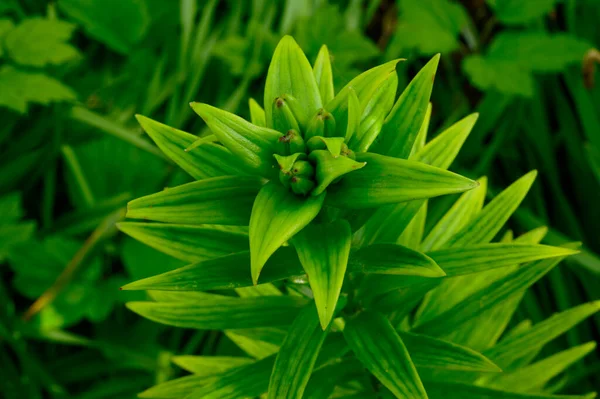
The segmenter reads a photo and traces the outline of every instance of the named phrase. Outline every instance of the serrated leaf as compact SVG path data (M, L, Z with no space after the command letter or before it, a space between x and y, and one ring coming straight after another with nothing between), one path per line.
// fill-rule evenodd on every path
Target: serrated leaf
M600 311L600 301L586 303L556 314L545 320L536 324L530 328L513 334L500 341L497 345L483 352L488 357L505 370L511 370L522 365L522 360L528 360L537 354L546 343L561 335L586 318Z
M360 361L376 378L398 398L416 399L414 398L426 399L427 396L407 349L402 340L388 320L382 315L376 312L364 311L355 318L348 321L344 331L344 335L350 347Z
M0 69L0 106L5 106L23 114L27 111L29 103L34 103L46 105L54 102L71 101L76 99L76 93L71 89L57 80L42 73L36 73L19 70L10 65L5 64Z
M38 67L43 67L49 64L58 65L76 58L79 54L76 48L66 43L70 38L76 25L64 21L45 19L36 17L32 18L24 19L17 27L9 31L4 39L4 45L9 56L18 63L24 65Z
M520 368L518 370L506 373L499 376L495 376L491 381L486 381L484 386L500 389L504 387L509 387L520 392L534 392L542 390L545 384L553 378L561 373L574 363L578 361L594 350L596 347L596 342L588 342L588 343L570 348L555 354L528 366Z
M322 107L322 102L317 83L309 62L303 52L295 41L291 36L284 36L280 41L273 55L268 71L265 85L264 104L266 115L267 126L273 126L271 104L278 97L287 94L296 98L300 103L302 109L306 110L308 115L312 115L317 109Z
M421 127L427 110L435 76L440 56L436 55L425 65L413 79L403 92L386 118L380 133L378 139L372 147L372 151L386 155L399 158L408 158L414 142Z
M126 2L119 0L105 0L101 2L93 0L61 0L59 4L60 9L83 26L88 34L118 52L125 54L144 36L151 22L151 16L146 2L141 0L133 0ZM119 21L126 21L126 23L115 23L115 16L119 16Z
M250 364L254 362L253 359L245 357L219 356L201 356L184 355L180 356L175 356L171 358L172 362L183 369L192 373L198 376L211 376L220 374L230 369Z
M144 130L152 139L162 151L162 152L196 180L204 179L212 177L239 175L248 175L246 168L240 162L237 157L223 146L212 143L206 143L188 152L184 151L189 147L198 139L198 137L155 121L141 115L135 115L138 121Z
M211 178L167 189L161 192L139 198L129 202L126 216L130 218L172 223L237 225L247 225L249 221L253 202L262 186L262 181L259 177L245 176L227 176Z
M356 209L369 208L387 204L434 197L441 195L462 192L475 188L477 183L460 175L421 163L374 154L363 153L356 156L356 161L368 163L365 167L353 172L337 184L329 187L328 192L328 203L338 207Z
M524 393L493 389L477 386L457 383L435 382L427 382L426 387L430 399L462 399L466 398L473 399L589 399L594 397L587 395L558 395L544 394Z
M471 349L446 341L424 335L405 332L400 332L399 334L410 354L413 362L417 368L431 368L449 370L475 371L482 372L499 372L502 370L490 360L483 355Z
M324 331L327 327L333 316L345 276L351 244L351 233L349 224L342 219L328 224L317 224L309 225L293 238L293 242L304 269L307 273L317 308L320 322Z
M483 177L477 180L480 185L474 189L462 194L459 198L430 231L421 244L421 249L424 251L435 250L444 247L447 241L472 220L482 209L487 189L487 178Z
M330 55L327 46L323 45L318 54L313 67L313 71L323 104L329 103L334 97L334 91L333 78Z
M248 250L248 236L246 232L226 227L214 225L201 226L168 224L123 222L118 225L119 229L130 236L159 251L181 260L192 263L243 251Z
M433 277L441 277L446 274L436 263L433 259L422 253L400 245L392 244L375 244L363 247L353 252L350 258L351 269L353 272L360 271L368 271L369 273L393 275Z
M321 209L325 197L325 193L318 196L311 196L304 198L297 196L283 187L274 183L269 183L261 189L253 205L249 228L250 242L252 279L256 285L262 269L269 257L282 245L300 231L314 219Z
M251 97L249 100L249 107L251 119L252 124L262 127L266 127L266 118L264 110L258 102Z
M280 132L255 125L234 114L203 103L190 103L192 108L206 123L222 144L226 147L251 169L262 176L269 177L275 172L273 159L273 155L276 151L279 138L283 136Z
M302 398L303 394L324 341L327 334L326 330L320 328L319 317L314 306L309 305L295 319L277 356L270 380L268 398Z
M490 270L494 269L543 259L568 256L579 252L572 249L542 245L538 245L511 243L492 243L466 247L457 247L428 252L427 255L431 257L446 273L450 277Z
M501 279L496 281L489 286L475 293L444 312L426 321L419 319L413 330L419 333L424 333L436 337L444 337L464 323L468 321L499 303L508 300L515 293L526 289L542 277L559 263L563 259L560 257L547 260L538 261L522 267L516 271ZM488 355L494 361L496 360ZM503 365L496 363L501 367Z
M199 302L193 301L169 302L127 302L127 307L136 313L155 322L185 328L220 330L221 329L238 329L289 325L294 319L299 309L306 305L306 299L290 296L238 298L232 298L220 296L214 296Z

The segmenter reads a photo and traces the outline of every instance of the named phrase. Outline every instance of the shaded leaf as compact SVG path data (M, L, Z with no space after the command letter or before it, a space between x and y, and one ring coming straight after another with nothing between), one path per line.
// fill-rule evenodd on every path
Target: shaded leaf
M211 356L198 356L184 355L182 356L175 356L171 358L171 361L180 367L198 376L210 376L222 373L230 369L246 365L253 363L253 359L244 357Z

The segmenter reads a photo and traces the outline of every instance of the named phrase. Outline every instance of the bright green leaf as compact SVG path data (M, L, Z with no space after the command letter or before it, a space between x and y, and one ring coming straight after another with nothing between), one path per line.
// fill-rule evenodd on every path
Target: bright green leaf
M318 54L313 67L313 71L323 104L329 103L334 97L334 91L333 78L330 55L327 46L323 45Z

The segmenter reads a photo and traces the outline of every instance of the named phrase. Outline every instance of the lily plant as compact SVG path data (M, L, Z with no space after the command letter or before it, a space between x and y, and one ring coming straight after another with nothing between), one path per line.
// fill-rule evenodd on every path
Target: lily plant
M120 229L135 238L190 265L125 285L126 290L147 290L153 300L127 303L131 310L154 321L183 328L220 331L239 347L242 356L175 356L172 361L193 374L157 385L139 395L148 398L247 398L265 395L269 398L386 397L409 398L551 398L555 388L549 380L594 348L592 343L531 364L546 343L598 310L599 303L585 304L537 324L523 322L506 331L525 291L567 256L576 253L576 246L554 247L539 244L547 230L543 227L514 238L509 230L493 243L534 182L536 171L522 177L484 206L486 178L475 180L447 171L475 124L477 113L466 117L427 141L431 108L429 101L440 55L433 56L397 98L396 59L354 77L337 95L334 90L330 52L324 45L312 66L294 39L286 35L277 46L266 76L263 106L250 99L250 121L207 104L190 103L213 134L201 138L138 115L138 121L162 151L196 181L134 200L128 204L127 217L145 221L121 223ZM437 203L438 213L428 216L429 198L451 194L453 202Z

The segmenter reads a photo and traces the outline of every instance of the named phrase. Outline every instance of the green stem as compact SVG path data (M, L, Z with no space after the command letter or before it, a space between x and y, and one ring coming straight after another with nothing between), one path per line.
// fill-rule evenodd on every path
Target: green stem
M83 199L86 207L92 207L95 202L94 196L85 176L78 159L71 146L64 145L60 148L66 163L74 178L77 184L77 186Z

